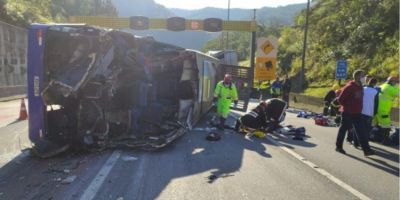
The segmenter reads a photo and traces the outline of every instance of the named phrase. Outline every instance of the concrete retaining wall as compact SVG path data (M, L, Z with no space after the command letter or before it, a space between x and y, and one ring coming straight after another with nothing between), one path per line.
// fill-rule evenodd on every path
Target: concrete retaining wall
M322 98L313 97L311 96L307 96L295 93L290 93L290 106L297 108L305 109L313 112L322 113L324 104L324 102ZM399 122L399 108L392 108L391 117L392 120L398 124Z
M19 85L21 86L10 86L0 87L0 98L13 96L18 95L28 94L27 93L27 87L23 85Z

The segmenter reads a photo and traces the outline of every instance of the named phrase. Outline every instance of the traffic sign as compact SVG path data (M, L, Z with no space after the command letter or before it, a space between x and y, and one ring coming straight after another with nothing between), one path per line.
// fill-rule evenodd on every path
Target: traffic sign
M257 57L264 57L275 58L277 57L278 43L276 38L272 37L266 38L262 37L257 39Z
M336 79L346 79L347 77L347 61L345 60L338 60L336 66Z
M218 32L222 31L223 27L223 21L221 19L215 18L208 18L204 20L204 30L210 32Z
M276 58L258 57L256 58L255 73L255 79L261 81L270 80L274 80L276 75Z
M254 21L224 21L220 19L214 18L209 18L204 20L200 20L182 19L184 18L171 20L165 19L150 18L139 16L135 16L128 18L121 17L101 16L72 16L68 18L68 23L83 23L93 25L119 29L126 28L131 28L136 30L153 29L168 29L168 20L170 24L169 27L175 30L182 30L182 24L183 20L185 21L185 30L194 30L214 32L223 31L233 31L252 32L256 31L257 27L257 23Z
M130 28L138 30L145 30L149 28L149 18L142 16L134 16L130 18Z
M174 31L181 31L185 30L186 25L186 21L185 18L179 17L172 17L167 19L167 27L165 27L169 30Z

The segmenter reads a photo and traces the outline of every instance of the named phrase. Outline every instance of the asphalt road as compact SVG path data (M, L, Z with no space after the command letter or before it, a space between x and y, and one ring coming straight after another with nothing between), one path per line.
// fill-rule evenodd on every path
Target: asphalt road
M11 118L2 125L0 120L1 151L0 174L0 199L141 199L286 199L360 199L355 193L364 195L365 199L399 199L399 156L398 147L388 147L372 143L373 147L379 154L366 159L361 151L345 144L348 155L337 154L334 150L334 143L337 131L337 127L323 127L314 125L313 120L296 118L294 114L288 114L285 124L305 127L309 136L306 141L295 141L284 136L270 135L264 139L248 138L230 131L221 132L223 138L217 142L210 142L205 139L207 133L204 129L208 127L206 120L201 121L195 129L164 149L154 152L149 152L134 150L113 150L91 153L72 153L45 160L32 157L26 152L20 153L21 146L29 146L27 139L27 121L12 122ZM73 183L65 184L61 181L70 176L77 176ZM16 109L18 113L20 101L15 101ZM315 164L313 168L307 165L306 161ZM5 114L0 103L0 115ZM329 175L321 174L321 170L326 171Z

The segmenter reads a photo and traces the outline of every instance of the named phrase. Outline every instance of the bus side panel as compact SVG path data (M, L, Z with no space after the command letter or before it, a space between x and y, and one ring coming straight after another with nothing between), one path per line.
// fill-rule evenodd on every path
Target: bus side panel
M32 142L35 143L39 142L44 133L44 118L45 106L42 100L41 93L43 85L44 71L44 65L45 37L46 31L48 27L44 25L32 25L29 30L28 37L28 72L27 76L29 110L29 137Z

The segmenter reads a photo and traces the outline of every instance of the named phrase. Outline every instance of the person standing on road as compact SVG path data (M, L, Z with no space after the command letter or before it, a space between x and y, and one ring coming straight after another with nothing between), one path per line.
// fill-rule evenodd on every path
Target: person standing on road
M287 102L287 107L289 107L289 95L291 88L291 81L289 77L288 78L288 74L287 73L283 82L282 89L282 99Z
M381 92L379 95L379 103L376 118L377 125L381 127L381 132L383 136L382 144L383 143L385 143L388 139L390 131L391 121L390 116L393 102L398 95L399 97L399 89L397 85L400 79L396 76L390 76L384 84L380 86L381 90Z
M232 104L232 100L236 106L238 102L238 96L236 87L232 81L232 76L229 74L225 74L223 81L218 82L215 89L214 94L214 101L217 101L217 112L220 118L220 122L219 129L222 130L224 129L224 125L230 111L230 105Z
M338 97L338 101L341 106L342 115L341 124L339 128L337 137L336 142L336 151L343 154L347 154L346 153L343 148L343 144L346 133L351 127L354 127L357 137L366 156L375 155L374 151L370 147L368 141L366 137L365 130L362 121L361 115L363 104L363 85L365 81L365 73L361 70L356 70L353 74L353 81L351 81L343 87L342 91Z
M362 112L362 120L366 131L366 135L368 139L369 138L369 134L372 129L372 120L375 115L376 115L378 108L379 97L378 94L378 90L375 89L375 85L377 84L377 79L373 78L370 78L367 86L364 87L363 105Z
M272 82L271 89L271 94L272 98L278 98L281 94L282 88L282 84L279 78L280 77L276 77L275 81Z

